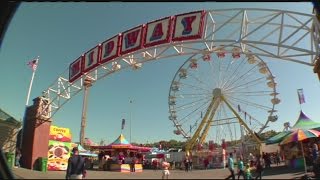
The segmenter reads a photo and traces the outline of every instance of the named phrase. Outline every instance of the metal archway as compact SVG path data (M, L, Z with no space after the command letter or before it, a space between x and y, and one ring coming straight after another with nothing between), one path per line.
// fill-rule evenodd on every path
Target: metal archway
M209 10L205 10L204 23L204 30L201 39L170 42L137 50L111 60L98 66L80 77L71 83L68 81L68 69L57 78L48 88L44 90L42 96L47 98L47 103L43 109L38 115L48 119L52 117L61 107L84 88L84 80L87 78L91 79L93 84L97 81L111 74L130 67L137 69L144 63L151 61L178 56L185 56L187 58L195 54L202 54L206 52L218 52L222 47L236 46L241 47L241 53L247 55L255 55L264 58L271 58L304 64L313 67L316 62L319 54L320 40L320 25L317 17L313 14L306 14L297 12L269 9L249 8L251 9L236 8L238 9Z

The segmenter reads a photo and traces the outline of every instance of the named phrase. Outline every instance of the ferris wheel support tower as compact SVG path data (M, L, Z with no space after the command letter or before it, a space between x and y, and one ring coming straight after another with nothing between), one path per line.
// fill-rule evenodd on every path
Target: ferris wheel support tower
M316 15L319 22L320 22L320 7L319 2L315 0L314 2L313 0L314 8L313 10ZM316 61L315 62L314 69L314 73L318 73L317 74L320 81L320 55L318 55L318 57Z

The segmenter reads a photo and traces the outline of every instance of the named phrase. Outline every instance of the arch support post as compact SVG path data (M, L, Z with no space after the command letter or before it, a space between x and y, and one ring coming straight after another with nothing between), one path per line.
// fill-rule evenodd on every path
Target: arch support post
M26 108L25 121L26 122L24 126L25 130L23 132L22 147L21 151L22 155L21 162L22 160L22 166L28 169L37 169L37 160L41 157L48 157L48 150L49 136L50 128L52 120L47 118L42 112L47 110L43 110L49 102L46 98L42 97L38 97L33 100L33 105Z

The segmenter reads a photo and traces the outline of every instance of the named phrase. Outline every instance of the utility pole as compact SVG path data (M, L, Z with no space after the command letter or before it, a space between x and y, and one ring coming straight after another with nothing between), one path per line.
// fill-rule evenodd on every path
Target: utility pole
M86 121L87 105L87 101L89 89L89 87L93 86L92 85L92 80L88 78L85 78L83 83L84 89L84 95L83 104L82 115L81 122L80 139L80 145L83 146L84 146L85 138L85 133Z

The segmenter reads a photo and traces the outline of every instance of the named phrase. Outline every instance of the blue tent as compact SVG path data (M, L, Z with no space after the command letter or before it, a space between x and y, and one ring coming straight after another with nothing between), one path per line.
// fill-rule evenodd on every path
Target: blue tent
M80 144L78 145L79 155L84 156L98 157L97 156L97 154L91 152L91 151L84 149Z

